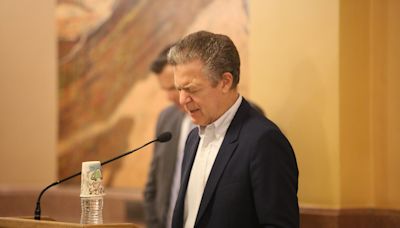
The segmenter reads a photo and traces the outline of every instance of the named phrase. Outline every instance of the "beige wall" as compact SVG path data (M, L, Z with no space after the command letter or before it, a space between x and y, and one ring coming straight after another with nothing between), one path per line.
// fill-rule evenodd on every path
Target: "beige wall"
M269 117L279 124L293 144L297 155L300 171L299 199L303 206L312 205L324 207L367 207L400 208L400 66L400 13L400 2L395 0L348 1L344 0L323 1L315 0L287 1L274 1L252 0L250 4L251 25L250 36L250 76L249 92L250 98L262 106ZM0 102L1 106L0 127L0 185L46 184L56 178L56 152L57 116L56 46L54 22L54 0L37 1L23 0L2 0L0 4L0 13L5 20L0 21Z
M346 1L344 0L340 2L340 42L339 51L340 73L339 77L340 87L340 105L339 109L340 115L340 149L338 152L340 156L340 161L341 205L348 207L363 206L371 206L372 182L372 175L373 171L371 165L372 152L369 144L372 131L369 123L371 116L370 110L371 100L369 95L371 91L370 58L370 44L371 40L369 36L370 25L369 21L370 7L367 1Z
M398 140L400 136L400 70L399 66L400 14L399 2L395 0L350 1L346 0L328 1L309 0L295 1L268 1L256 0L251 2L250 70L251 76L250 88L251 98L259 103L271 118L278 123L291 141L295 149L300 169L299 198L302 206L337 207L371 207L400 208L400 144Z
M0 185L45 185L55 180L56 176L56 126L56 91L57 87L56 76L56 48L54 16L54 0L43 0L39 1L25 0L1 0L0 5L0 13L2 20L0 20L0 111Z
M371 65L371 91L370 95L371 99L371 125L372 131L371 135L372 167L374 171L373 182L373 204L379 207L400 208L400 111L400 24L400 1L394 0L373 0L371 3L371 17L372 21L370 35L371 43L370 47L371 51L370 57Z
M398 140L400 136L400 76L400 47L399 43L400 37L400 1L391 0L351 1L342 0L340 10L340 98L340 131L341 199L341 207L359 207L400 208L400 158L399 154L400 144Z
M299 198L303 204L313 204L339 206L339 143L338 132L339 114L338 103L339 99L338 86L339 77L338 66L339 28L339 1L331 1L308 0L300 1L261 1L251 1L251 24L250 57L251 81L250 85L251 97L264 108L268 116L277 123L286 134L292 143L296 153L300 170Z

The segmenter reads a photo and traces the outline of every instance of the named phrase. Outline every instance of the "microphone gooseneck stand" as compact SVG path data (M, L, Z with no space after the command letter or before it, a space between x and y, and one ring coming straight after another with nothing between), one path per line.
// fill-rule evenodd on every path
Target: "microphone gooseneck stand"
M140 147L133 150L127 152L116 157L110 159L101 163L102 166L107 164L113 161L132 153L145 147L150 144L155 142L158 141L163 143L168 141L172 138L172 134L169 132L165 132L160 134L157 138L145 144ZM81 172L79 172L60 180L54 182L42 190L39 195L36 203L36 207L34 215L34 219L36 220L40 220L41 218L41 211L40 202L41 198L45 191L54 186L64 182L77 176L81 175Z

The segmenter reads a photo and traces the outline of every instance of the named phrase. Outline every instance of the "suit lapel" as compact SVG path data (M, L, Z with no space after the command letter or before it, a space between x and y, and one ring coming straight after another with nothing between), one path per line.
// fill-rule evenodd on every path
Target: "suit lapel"
M238 139L242 125L242 121L245 114L245 111L247 106L247 102L243 99L242 103L239 108L228 129L225 136L214 163L206 184L197 216L196 218L195 227L205 212L225 168L237 147L238 143Z
M197 129L195 129L191 134L192 137L190 137L188 142L189 148L185 149L182 167L181 185L178 196L176 205L174 211L173 227L179 228L183 227L184 213L184 203L188 184L191 170L195 157L197 150L198 145L200 140Z

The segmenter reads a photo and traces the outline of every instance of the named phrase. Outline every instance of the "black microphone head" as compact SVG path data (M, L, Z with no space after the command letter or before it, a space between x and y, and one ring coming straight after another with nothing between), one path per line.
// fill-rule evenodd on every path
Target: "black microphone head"
M170 140L171 140L172 136L171 132L165 132L161 133L157 138L157 141L161 142L164 143L162 142L166 142Z

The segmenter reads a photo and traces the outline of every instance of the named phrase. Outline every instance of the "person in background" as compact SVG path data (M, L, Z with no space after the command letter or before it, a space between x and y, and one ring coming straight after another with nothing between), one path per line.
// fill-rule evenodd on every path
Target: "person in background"
M294 152L288 140L275 124L253 108L239 93L237 89L240 73L240 58L235 45L228 36L202 31L187 35L169 50L168 61L173 66L175 85L179 92L179 102L194 123L199 126L191 131L186 142L182 167L181 185L173 216L172 228L220 228L299 227L299 211L297 194L298 186L298 168Z
M147 182L144 191L144 202L147 227L152 228L169 228L171 223L173 210L180 184L181 163L183 154L184 145L188 134L193 127L189 118L185 113L179 103L179 94L175 88L173 70L172 66L167 63L167 55L171 45L165 48L151 64L150 69L157 77L160 86L166 93L167 97L173 104L163 110L158 117L156 129L156 136L163 132L168 131L172 133L172 138L170 142L166 143L156 143L154 149L153 156Z

